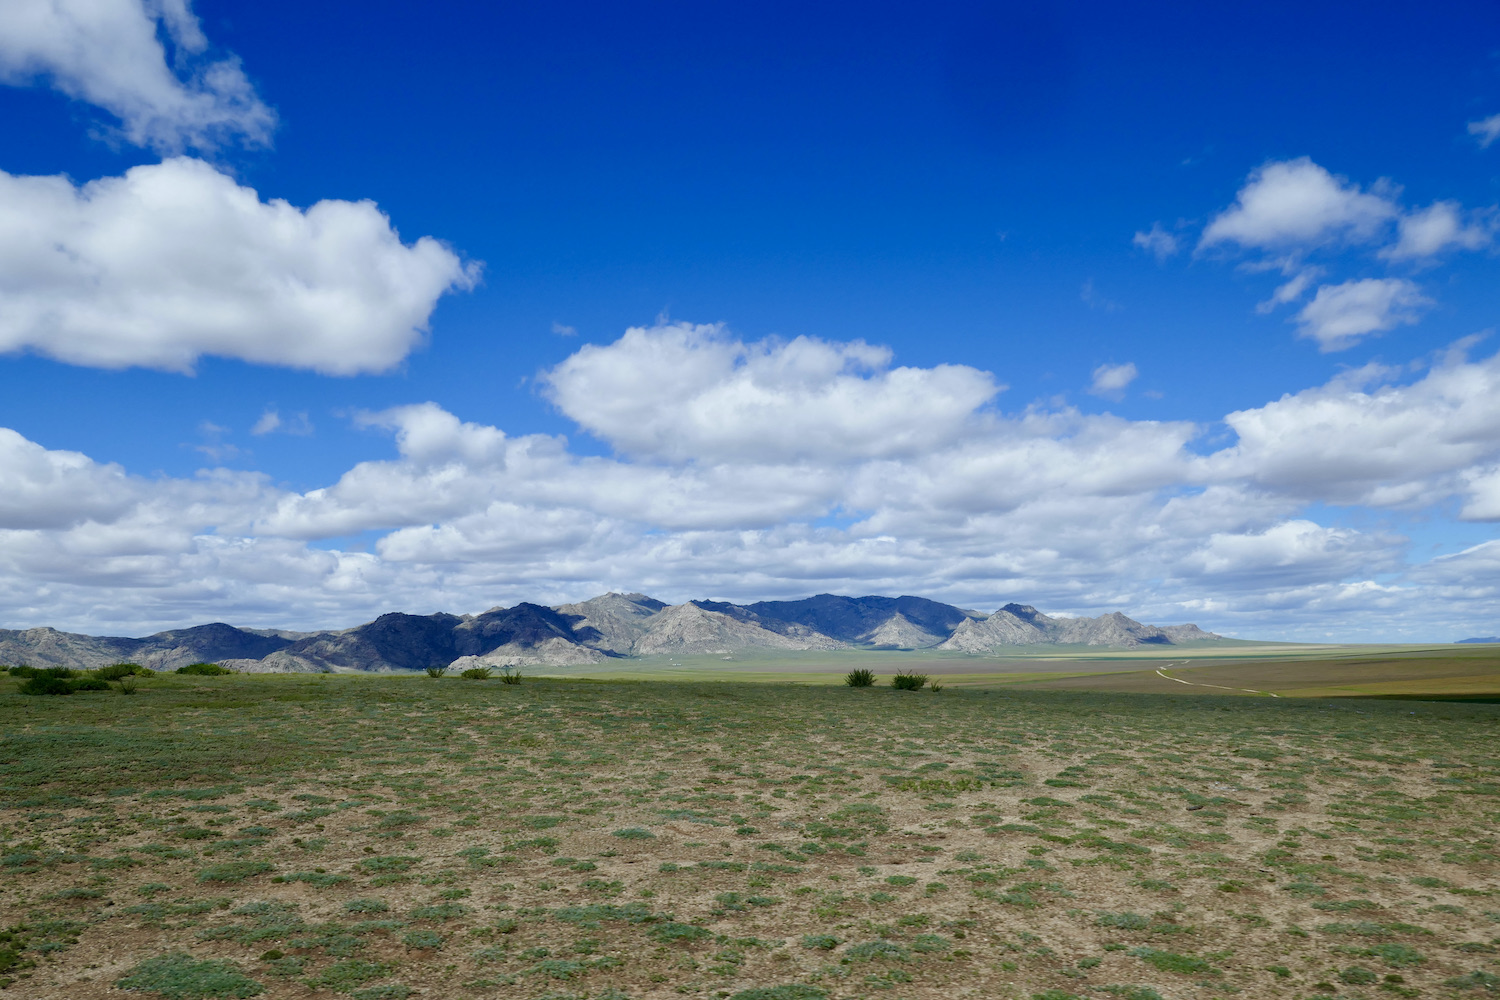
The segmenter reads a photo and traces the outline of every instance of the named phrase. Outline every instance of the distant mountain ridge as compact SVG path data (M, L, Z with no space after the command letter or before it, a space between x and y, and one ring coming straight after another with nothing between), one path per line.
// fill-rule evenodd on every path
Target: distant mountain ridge
M1117 612L1094 618L1052 618L1027 605L1008 603L990 616L919 597L849 597L825 594L797 601L763 601L747 605L703 600L673 606L641 594L608 593L584 602L549 607L526 603L473 615L388 613L355 628L307 633L234 627L221 622L137 638L87 636L43 628L0 631L0 662L92 668L126 660L165 670L204 660L251 672L404 672L434 667L576 665L629 656L731 654L748 650L935 649L981 655L1016 646L1071 645L1126 649L1222 641L1222 637L1190 625L1158 627L1144 624Z

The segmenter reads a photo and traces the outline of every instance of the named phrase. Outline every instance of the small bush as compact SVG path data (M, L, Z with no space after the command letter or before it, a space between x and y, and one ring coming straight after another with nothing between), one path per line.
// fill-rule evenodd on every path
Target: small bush
M48 695L70 695L74 692L72 685L66 678L42 674L32 676L19 685L18 692L23 695L39 696Z
M92 690L107 689L108 685L96 678L82 678L78 672L62 667L39 668L22 667L11 669L11 674L27 678L18 688L19 693L26 695L69 695L79 690Z
M389 905L380 900L371 898L357 898L344 903L344 911L352 913L381 913L389 911Z
M1161 971L1183 974L1217 974L1217 970L1208 962L1200 958L1147 947L1130 949L1130 954L1141 959Z
M502 683L510 685L520 684L522 680L522 675L518 667L510 664L507 664L502 667L502 671L499 677Z
M802 936L801 944L804 949L831 950L838 946L841 940L831 935L809 935Z
M674 921L665 921L651 928L647 935L658 941L667 942L695 941L713 937L712 933L706 929L695 925L681 923Z
M1375 972L1365 967L1354 965L1341 970L1338 975L1343 982L1353 985L1367 985L1377 981L1378 977Z
M909 954L906 948L897 943L881 939L847 947L844 952L844 956L848 959L866 961L876 959L893 959L899 961L908 960Z
M856 688L873 686L875 678L872 670L863 668L849 670L845 677L845 682L847 686Z
M386 964L370 962L357 959L351 959L336 963L320 971L318 975L306 981L307 985L317 988L323 988L345 993L372 980L386 977L391 971L392 967Z
M892 685L894 689L915 691L919 690L927 684L928 678L926 674L899 672L892 678Z
M187 954L177 953L143 961L114 984L120 989L152 991L173 1000L197 1000L201 998L249 998L265 992L262 985L240 973L238 968L233 962L212 960L196 962Z
M728 1000L825 1000L829 995L825 990L814 986L794 983L770 987L756 987L734 993Z
M273 866L267 862L249 861L231 861L212 866L201 871L198 877L199 882L237 883L251 877L273 871Z
M1151 921L1147 918L1131 912L1112 913L1106 912L1100 912L1096 921L1097 926L1128 930L1145 930L1151 926Z
M428 930L418 930L407 934L403 938L403 943L408 949L427 950L435 950L441 948L445 940L444 936L434 931Z
M136 693L138 689L138 682L134 676L126 677L120 679L118 689L122 695L132 695Z
M629 840L637 840L654 839L656 836L649 831L638 827L632 827L613 831L612 835L618 838Z
M234 672L216 663L197 662L179 668L174 672L180 675L195 676L220 676L230 674Z
M492 674L491 668L487 667L473 667L461 671L461 678L469 680L486 680L491 678Z
M431 666L425 669L426 675L431 678L440 678L446 675L447 670L447 666Z

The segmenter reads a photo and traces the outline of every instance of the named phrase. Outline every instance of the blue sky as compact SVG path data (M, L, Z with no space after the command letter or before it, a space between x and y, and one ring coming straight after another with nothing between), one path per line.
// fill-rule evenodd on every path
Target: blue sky
M921 594L987 610L1013 599L1065 614L1113 611L1265 638L1440 641L1500 631L1500 428L1495 239L1500 182L1500 13L1492 4L1018 5L421 5L21 0L0 14L0 329L0 425L12 430L0 453L0 624L133 632L210 620L295 627L348 625L384 610L458 611L640 588L664 599L798 597L824 590Z

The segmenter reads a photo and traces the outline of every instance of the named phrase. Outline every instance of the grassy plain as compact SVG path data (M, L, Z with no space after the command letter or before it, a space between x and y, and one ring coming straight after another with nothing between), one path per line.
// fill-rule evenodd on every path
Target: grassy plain
M1287 692L1305 690L1287 651L1165 668L1143 658L1028 660L1001 676L953 659L951 678L992 677L932 694L799 683L834 672L756 663L763 682L530 679L519 685L442 678L311 676L151 677L129 698L114 691L27 698L0 679L0 926L0 997L196 996L523 998L1037 998L1481 997L1500 991L1500 705L1253 696L1184 685L1157 675L1264 690L1275 670ZM1309 682L1347 695L1414 676L1368 682L1370 667L1350 660ZM1424 659L1414 675L1428 689L1493 669L1481 653L1455 668ZM1080 682L1094 686L1161 681L1161 693L1028 689Z

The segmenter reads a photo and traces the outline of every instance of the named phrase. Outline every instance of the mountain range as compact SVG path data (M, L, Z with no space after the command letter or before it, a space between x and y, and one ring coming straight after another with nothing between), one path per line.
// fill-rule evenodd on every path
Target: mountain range
M241 628L219 623L163 632L142 638L86 636L44 628L0 631L0 663L93 668L125 660L162 670L197 662L217 662L234 669L253 672L400 672L434 667L580 665L616 658L667 655L731 655L749 650L934 649L984 655L1010 647L1065 645L1124 649L1219 642L1224 638L1189 625L1148 626L1117 612L1094 618L1052 618L1027 605L1008 604L989 615L917 597L848 597L825 594L799 601L765 601L744 605L704 600L671 605L640 594L609 593L585 602L549 607L526 603L473 615L388 613L353 629L313 632Z

